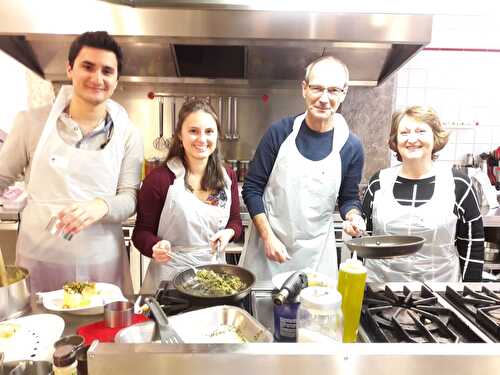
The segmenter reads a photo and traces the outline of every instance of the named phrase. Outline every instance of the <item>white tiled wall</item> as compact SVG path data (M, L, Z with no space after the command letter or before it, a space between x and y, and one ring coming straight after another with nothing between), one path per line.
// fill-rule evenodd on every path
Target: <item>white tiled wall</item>
M450 131L450 139L448 145L441 151L439 160L452 162L461 161L466 153L478 154L486 151L490 151L500 146L500 40L498 32L500 21L500 13L478 13L478 15L434 15L432 41L428 47L449 50L423 50L398 72L397 81L396 110L412 105L427 105L433 107ZM452 52L448 49L460 49Z
M448 144L441 153L439 160L448 161L462 160L466 153L472 153L476 155L482 152L493 150L500 145L500 52L492 50L483 52L431 50L424 50L398 72L396 103L396 110L412 105L427 105L433 107L438 113L442 121L450 131L450 139Z

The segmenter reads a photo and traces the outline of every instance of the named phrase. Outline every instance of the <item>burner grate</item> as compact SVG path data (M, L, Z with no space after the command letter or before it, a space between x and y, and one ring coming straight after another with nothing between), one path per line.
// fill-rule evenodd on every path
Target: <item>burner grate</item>
M479 326L488 336L496 341L500 340L500 292L495 292L483 285L480 290L476 291L466 286L464 286L462 291L457 291L448 285L445 292L445 298L467 317L472 320L477 322Z
M452 311L439 304L437 295L426 286L422 285L419 291L412 291L404 285L402 291L395 291L386 285L382 291L376 291L368 285L365 291L365 298L363 302L362 316L361 320L364 329L372 341L379 342L420 343L447 343L470 342L484 342L481 338L475 333Z

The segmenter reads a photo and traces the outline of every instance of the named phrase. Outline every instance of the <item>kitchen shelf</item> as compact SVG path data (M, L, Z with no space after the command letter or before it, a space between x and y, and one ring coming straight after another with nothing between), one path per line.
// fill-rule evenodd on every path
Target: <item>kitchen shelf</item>
M444 126L442 127L446 130L451 130L474 129L478 127L479 126L473 125L465 125L463 126Z

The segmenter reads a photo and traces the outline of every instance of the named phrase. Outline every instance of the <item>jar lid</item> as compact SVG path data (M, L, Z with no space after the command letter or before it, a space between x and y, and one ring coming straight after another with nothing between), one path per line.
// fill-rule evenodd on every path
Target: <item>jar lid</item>
M62 345L57 347L53 355L53 364L57 367L66 367L70 365L75 362L76 356L75 347L72 345Z
M341 263L339 269L340 270L351 273L366 273L367 271L365 267L361 261L356 258L350 258Z
M303 289L300 294L300 302L303 307L308 308L324 311L333 310L340 308L342 297L340 293L336 289L332 288L318 286L314 286Z

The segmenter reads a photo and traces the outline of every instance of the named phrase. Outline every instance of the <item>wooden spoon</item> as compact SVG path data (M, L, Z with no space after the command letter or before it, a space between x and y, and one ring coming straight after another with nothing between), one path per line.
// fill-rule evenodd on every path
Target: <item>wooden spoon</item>
M6 269L2 252L1 247L0 249L0 286L7 286L8 284L7 273Z

